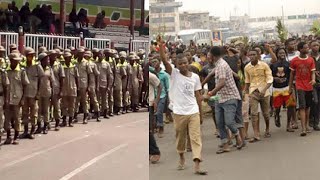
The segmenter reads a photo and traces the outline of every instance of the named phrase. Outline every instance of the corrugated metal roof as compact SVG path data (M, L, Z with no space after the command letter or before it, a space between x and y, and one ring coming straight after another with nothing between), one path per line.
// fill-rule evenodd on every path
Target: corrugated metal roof
M77 0L77 3L82 4L88 4L102 6L120 7L123 8L130 8L130 0ZM135 0L135 7L136 9L140 9L141 7L141 1L143 0Z

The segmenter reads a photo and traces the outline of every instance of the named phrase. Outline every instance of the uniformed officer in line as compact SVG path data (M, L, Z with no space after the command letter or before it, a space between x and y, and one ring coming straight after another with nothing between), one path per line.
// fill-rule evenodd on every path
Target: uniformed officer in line
M92 117L98 121L96 122L100 122L101 120L99 119L100 115L100 112L99 103L97 99L97 91L99 90L97 84L98 86L98 78L100 74L100 72L99 72L96 64L92 59L92 55L91 51L86 51L84 55L84 58L88 61L89 65L93 72L93 76L90 75L89 83L88 92L90 103L88 104L92 105L92 109L94 110L94 117Z
M16 44L11 44L9 47L9 52L12 53L14 49L15 50L18 50L18 48Z
M26 59L27 59L26 63L24 64L26 72L30 82L30 84L26 86L26 88L24 92L24 104L22 108L22 119L24 127L24 132L21 136L21 138L27 138L34 139L34 133L41 133L42 129L41 122L36 122L36 115L37 111L36 104L36 96L38 92L40 79L44 74L43 68L42 68L40 64L35 61L35 52L32 48L28 47L25 50ZM29 135L28 133L28 126L29 122L31 125L31 130ZM36 132L35 131L35 127L36 123L38 125Z
M124 87L122 82L127 79L126 78L127 74L125 68L120 61L120 57L121 55L122 57L126 56L124 53L120 54L120 56L115 58L116 62L115 70L114 89L113 95L114 101L114 112L116 115L120 115L120 111L122 107L123 109L123 99L122 101L123 95L123 87Z
M6 53L6 49L2 46L0 46L0 68L1 68L5 69L9 63L9 61L5 54Z
M7 107L9 100L9 95L8 97L9 89L9 81L8 76L6 70L1 68L0 71L0 149L1 147L1 138L3 134L4 120L4 108Z
M61 108L63 117L63 121L62 124L66 126L66 118L69 117L68 122L69 127L73 127L72 122L75 111L75 105L77 96L79 72L77 67L72 63L71 62L72 54L68 52L64 53L64 58L65 62L62 66L64 70L65 76L64 80L63 80L61 85L60 83L61 89L61 93L62 101Z
M6 99L5 114L5 119L4 128L7 134L7 138L4 144L19 144L18 139L19 135L20 125L19 114L21 105L23 105L24 101L24 93L26 89L26 86L30 84L28 77L25 70L19 65L19 64L22 59L19 53L11 53L9 56L10 61L10 65L6 69L8 77L10 83L8 91L8 99ZM14 127L14 138L12 143L11 133L10 128L11 130L11 123L13 123Z
M98 78L98 89L99 87L98 96L98 101L99 101L104 118L110 119L109 118L109 114L108 110L109 106L108 101L108 93L112 87L110 86L114 85L111 83L112 75L113 75L109 62L107 62L104 58L103 51L101 50L98 52L96 64L100 73L100 74Z
M60 102L61 97L60 95L64 78L65 78L65 75L64 70L61 63L58 61L57 56L58 55L55 50L50 50L48 53L49 56L50 66L52 69L54 76L55 82L53 85L53 94L51 99L51 103L53 110L53 117L55 121L55 131L58 131L59 129L60 124L60 119L61 111L60 106L61 100Z
M64 59L63 54L64 54L60 49L56 48L57 49L54 49L57 54L57 61L61 63L64 63Z
M48 132L49 118L49 114L50 100L52 96L52 90L54 86L54 75L52 70L50 66L49 56L45 53L40 53L38 57L38 60L42 67L44 71L44 75L40 77L40 80L38 94L38 103L39 107L38 120L38 124L43 118L44 123L43 132L43 134L47 134Z
M40 47L39 47L38 51L38 55L42 53L47 53L48 51L46 47L42 46Z
M141 49L139 49L139 52L138 50L137 54L139 58L139 61L137 58L136 63L138 64L139 68L139 78L140 76L139 81L139 103L143 102L142 101L142 91L143 87L146 82L145 82L143 77L144 77L143 65L145 62L144 56L145 54L145 50ZM137 62L138 61L140 62Z
M130 94L131 98L131 102L132 110L135 112L139 111L138 110L140 90L139 87L140 89L141 82L143 82L142 70L139 64L136 62L140 60L140 58L136 55L131 58L133 59L130 59L130 63L133 68L132 75L132 79L130 80L132 83L132 90Z
M84 56L84 49L79 49L78 52L78 61L76 65L79 71L78 94L76 105L76 109L79 109L79 104L81 104L84 115L83 118L83 124L87 124L88 122L88 117L89 113L88 106L87 98L90 81L92 81L94 77L93 71L89 64L88 60L85 59ZM91 57L91 54L86 53L85 55ZM77 117L75 116L76 117L75 122L77 122Z
M123 104L122 110L122 114L125 114L127 111L127 107L129 104L129 100L128 85L129 85L128 81L131 71L130 73L130 68L126 60L127 56L126 52L125 51L121 51L119 54L120 58L120 66L126 71L126 75L122 76L122 106Z
M114 89L115 69L116 65L115 56L118 56L116 50L113 50L108 48L104 50L105 58L105 60L109 63L111 70L110 78L109 82L110 86L109 86L110 88L108 92L108 96L109 116L111 116L112 118L114 111Z
M76 55L77 51L76 48L71 46L69 49L71 50L72 58L72 59L76 59L77 58Z

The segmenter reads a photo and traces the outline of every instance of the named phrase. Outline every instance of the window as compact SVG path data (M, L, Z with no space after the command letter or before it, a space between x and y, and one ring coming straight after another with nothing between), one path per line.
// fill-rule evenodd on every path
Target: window
M149 23L149 14L146 19L146 23Z
M154 18L152 19L152 23L163 23L161 22L166 23L174 23L175 22L175 18L173 17L165 17L163 18Z
M116 11L113 11L112 15L111 16L111 21L119 21L121 16L121 13Z

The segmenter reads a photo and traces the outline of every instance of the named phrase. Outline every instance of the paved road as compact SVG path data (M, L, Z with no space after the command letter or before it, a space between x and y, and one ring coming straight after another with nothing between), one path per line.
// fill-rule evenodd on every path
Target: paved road
M109 119L103 119L101 123L96 122L93 120L89 121L88 125L76 124L74 128L65 127L58 132L50 131L48 135L37 136L35 140L21 140L18 146L11 145L2 147L0 151L0 179L3 180L66 180L70 179L75 180L121 180L125 179L136 180L149 180L148 165L148 115L144 109L145 112L131 113Z
M150 179L155 180L193 180L198 179L225 180L237 179L242 180L319 180L319 170L320 134L319 132L313 132L306 137L299 137L300 130L293 133L285 132L285 113L282 112L282 128L276 128L272 119L271 123L272 137L269 139L265 139L255 144L248 144L247 147L240 151L233 149L232 152L219 155L215 154L219 141L213 134L213 121L207 117L202 125L203 149L203 155L204 161L202 164L203 168L209 172L208 176L198 177L193 174L193 163L191 160L191 153L187 153L186 158L186 169L183 171L177 171L178 156L175 150L175 141L173 128L172 124L166 125L165 130L165 137L161 139L156 139L162 154L160 164L150 164ZM260 124L262 131L266 125ZM252 127L250 127L250 133L252 136Z

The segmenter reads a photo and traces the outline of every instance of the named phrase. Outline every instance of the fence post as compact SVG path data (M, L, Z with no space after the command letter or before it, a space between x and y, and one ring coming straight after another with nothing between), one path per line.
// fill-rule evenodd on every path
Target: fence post
M21 52L19 53L23 53L24 49L24 34L23 27L21 26L19 26L19 31L18 35L19 39L18 44L18 50Z
M84 46L84 39L83 32L80 32L80 46Z

